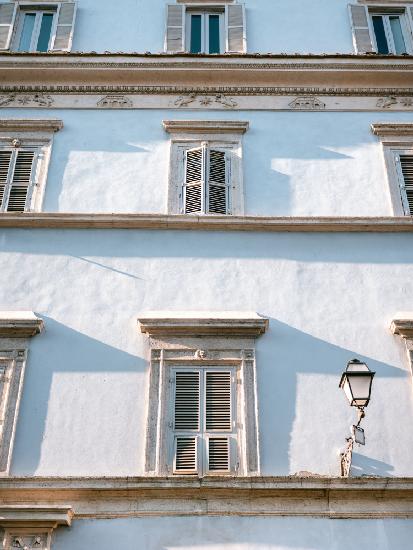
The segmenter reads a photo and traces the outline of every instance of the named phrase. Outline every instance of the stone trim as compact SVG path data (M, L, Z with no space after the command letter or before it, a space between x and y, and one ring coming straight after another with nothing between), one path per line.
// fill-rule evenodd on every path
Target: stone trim
M413 218L408 216L390 217L263 217L259 216L179 215L151 214L111 214L43 213L0 213L0 228L22 228L85 229L89 228L100 229L202 230L223 231L295 232L339 232L356 232L361 233L368 232L388 233L413 232Z
M166 132L174 134L186 133L187 134L244 134L249 128L249 122L245 121L215 120L164 120L162 123Z
M413 518L413 478L362 477L356 478L335 478L311 476L231 478L136 478L130 477L108 478L0 478L0 489L4 506L11 506L15 503L52 507L71 500L75 519L89 518L100 519L154 516L248 516L255 515L278 516L293 516L353 519Z
M222 336L245 337L249 338L253 337L257 337L265 333L268 328L269 320L254 313L246 313L236 312L232 313L212 312L147 312L139 315L138 320L141 332L146 334L151 337L176 336L198 337L203 336Z
M393 334L399 335L405 339L413 338L413 313L409 313L411 314L406 314L406 317L402 318L397 317L392 320L390 328Z
M58 119L0 119L0 131L15 132L56 132L63 128L63 121Z
M0 314L0 338L27 338L32 337L40 333L44 328L44 323L42 319L38 317L32 312L12 312L2 311Z

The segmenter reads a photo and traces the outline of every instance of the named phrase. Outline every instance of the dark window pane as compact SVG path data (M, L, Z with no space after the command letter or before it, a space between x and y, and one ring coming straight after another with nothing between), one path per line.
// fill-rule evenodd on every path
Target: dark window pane
M34 14L25 14L24 19L22 31L18 51L30 51L30 46L34 27L36 15Z
M37 46L37 51L44 52L48 51L48 49L51 33L53 18L53 14L43 14L41 26Z
M383 20L381 16L373 16L373 26L375 34L377 46L378 53L385 54L389 53L388 45L385 33L384 27Z
M214 53L220 53L220 34L219 15L209 15L209 53L213 54Z
M202 49L201 44L201 31L202 15L191 15L191 36L190 53L200 53Z

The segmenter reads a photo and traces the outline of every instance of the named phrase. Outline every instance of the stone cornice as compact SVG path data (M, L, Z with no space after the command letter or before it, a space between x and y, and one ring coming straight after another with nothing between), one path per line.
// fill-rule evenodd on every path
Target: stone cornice
M25 338L32 337L41 332L44 327L44 323L42 319L37 317L33 312L25 312L3 311L0 314L0 337L5 338Z
M390 137L401 138L406 137L413 138L413 123L402 123L396 122L390 123L386 123L376 123L371 125L374 134L380 137Z
M16 528L41 527L54 528L61 525L70 526L73 515L72 507L68 505L41 506L33 504L15 504L11 505L0 505L0 527Z
M237 312L230 312L226 313L218 312L147 312L139 315L138 320L141 332L153 337L176 336L194 337L203 336L257 337L265 333L268 327L269 320L255 313Z
M186 230L251 231L270 232L396 232L413 232L413 217L270 217L248 216L202 216L180 215L150 214L90 214L68 213L0 213L0 227L41 229L45 228L56 229L90 228L109 229L146 229L163 230L167 229Z
M229 93L240 93L249 88L259 89L269 87L282 88L291 87L300 89L327 88L333 93L346 89L370 89L378 92L394 88L411 94L412 82L413 56L345 55L299 55L228 55L206 56L179 55L97 54L12 54L0 54L0 65L3 81L17 91L24 86L35 89L40 86L46 92L58 86L75 90L84 85L91 91L98 87L119 86L120 81L124 87L172 87L193 89L200 88L205 92L205 83L211 90L230 89Z
M169 478L0 478L0 496L3 506L13 506L17 503L28 506L57 506L71 502L75 518L110 518L152 516L234 515L307 516L337 518L413 518L413 478L330 478L318 476L308 477L293 476L288 477L224 478L214 477L201 479L188 477Z
M0 121L0 131L15 132L56 132L63 128L63 121L58 119L6 119L2 118Z
M171 133L191 133L202 134L216 133L223 134L221 133L230 134L243 134L249 129L249 122L245 121L217 120L163 120L163 126L166 132Z

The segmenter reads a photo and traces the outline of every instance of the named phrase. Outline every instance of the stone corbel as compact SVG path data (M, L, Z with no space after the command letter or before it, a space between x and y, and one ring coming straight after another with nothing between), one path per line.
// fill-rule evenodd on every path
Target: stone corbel
M390 328L393 334L401 336L404 339L407 350L410 356L411 363L413 368L413 312L409 313L402 313L396 314L395 318L392 320Z
M9 506L0 506L0 526L4 529L3 550L10 550L18 549L27 550L50 550L53 530L60 526L70 526L72 521L73 513L71 506L67 505L53 506L47 507L43 506L23 505L13 505Z

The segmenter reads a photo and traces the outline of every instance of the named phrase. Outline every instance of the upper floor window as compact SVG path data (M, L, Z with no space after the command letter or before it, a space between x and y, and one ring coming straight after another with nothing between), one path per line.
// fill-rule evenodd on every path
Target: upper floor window
M192 4L191 0L188 0L184 3L167 5L167 19L165 45L165 50L170 53L181 52L215 54L230 52L246 53L246 32L245 9L243 4L234 3L230 0L224 5L217 5L212 2L201 6Z
M232 121L164 121L164 128L172 135L171 144L171 159L168 201L168 213L227 215L243 215L243 201L242 154L241 136L248 128L248 122Z
M8 50L26 52L70 51L72 43L74 26L76 14L76 2L66 0L44 4L28 1L18 2L14 0L6 3L0 3L0 50Z
M388 177L390 194L395 215L402 215L413 216L413 123L378 123L372 125L372 130L381 140L383 147Z
M62 127L62 122L58 120L22 120L0 119L0 212L23 212L40 210L46 181L48 164L50 157L53 133Z
M377 5L372 6L360 4L349 5L354 44L357 53L376 52L380 54L391 54L400 55L413 53L413 46L411 33L413 28L413 7Z

